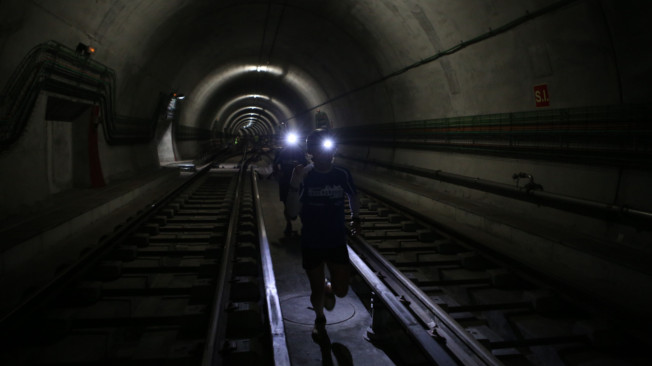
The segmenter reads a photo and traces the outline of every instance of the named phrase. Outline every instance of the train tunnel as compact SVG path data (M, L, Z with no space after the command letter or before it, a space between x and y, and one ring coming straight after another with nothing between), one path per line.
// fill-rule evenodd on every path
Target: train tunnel
M649 321L652 289L650 264L652 236L652 140L650 86L652 79L652 35L647 28L652 5L646 1L598 0L460 1L434 0L241 0L129 1L9 0L0 2L0 164L3 284L15 280L11 275L54 252L66 252L59 243L165 185L170 167L205 166L216 154L261 149L259 168L265 172L287 133L294 132L303 138L317 127L328 127L338 139L336 162L350 169L357 185L485 244L490 250ZM39 214L77 201L85 200L86 207L68 209L94 213L85 219L40 217L39 227L21 225ZM96 201L91 192L108 192L115 186L130 192L111 204Z

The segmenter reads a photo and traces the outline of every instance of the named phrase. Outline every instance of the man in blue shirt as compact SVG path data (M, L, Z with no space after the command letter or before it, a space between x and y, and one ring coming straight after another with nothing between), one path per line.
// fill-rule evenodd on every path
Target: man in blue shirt
M351 222L353 233L360 230L359 203L353 180L348 170L333 164L335 149L333 135L326 129L316 129L306 139L306 150L311 163L305 166L299 165L294 168L287 197L287 210L290 215L300 214L302 223L301 239L302 255L302 265L306 272L310 283L311 291L310 301L316 314L315 326L313 336L318 337L325 333L326 320L323 309L332 310L335 304L335 296L344 297L348 291L350 272L350 267L346 240L347 228L345 224L345 195L348 199L351 212ZM330 283L325 277L325 265L330 273Z

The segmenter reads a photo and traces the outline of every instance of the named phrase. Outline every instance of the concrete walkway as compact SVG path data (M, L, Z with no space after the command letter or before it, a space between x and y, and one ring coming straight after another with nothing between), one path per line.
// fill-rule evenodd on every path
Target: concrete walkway
M283 215L283 205L279 198L277 181L266 179L259 182L259 189L267 233L269 240L277 286L283 314L287 341L292 365L311 366L322 366L322 353L319 345L313 342L311 335L315 314L310 308L308 280L301 266L300 244L297 232L300 230L300 219L295 220L293 236L289 238L284 236L285 222ZM326 311L327 324L326 329L334 349L347 350L351 353L354 365L384 366L394 364L382 351L364 339L371 320L370 314L353 291L349 291L346 297L337 299L335 308L331 312ZM337 360L333 357L336 365Z

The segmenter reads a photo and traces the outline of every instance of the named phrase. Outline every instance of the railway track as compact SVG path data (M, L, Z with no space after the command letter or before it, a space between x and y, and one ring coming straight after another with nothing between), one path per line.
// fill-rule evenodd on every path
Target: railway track
M105 238L98 250L84 254L79 262L64 269L50 285L26 300L22 307L2 319L1 365L279 365L290 364L259 199L255 173L225 169L208 169L200 171L190 183L128 220ZM424 219L369 194L363 194L361 213L363 232L350 240L352 263L360 275L353 287L373 315L367 338L386 351L398 365L529 365L652 364L641 342L625 333L626 324L612 324L554 292L553 288L520 272L502 258L494 257L454 233L444 232Z
M393 356L402 364L448 364L477 365L554 365L574 366L594 364L623 365L650 365L652 358L646 353L647 342L628 333L629 327L637 324L623 324L596 313L593 308L583 308L571 299L556 292L554 287L538 277L530 277L508 261L486 252L452 233L441 231L434 225L370 194L361 194L362 234L350 239L353 262L358 269L370 271L377 275L380 283L371 284L371 293L361 295L371 299L366 305L373 310L373 324L369 331L369 339L382 347L395 348L406 335L419 345L419 357L403 348Z
M270 272L261 260L260 237L264 238L264 229L257 220L258 212L251 180L243 171L207 168L201 171L194 180L168 197L117 227L114 233L106 238L98 250L88 253L20 307L2 320L1 365L119 365L223 365L268 364L288 354L278 349L278 335L271 335L268 319L280 317L269 310L267 303L276 296L265 287Z

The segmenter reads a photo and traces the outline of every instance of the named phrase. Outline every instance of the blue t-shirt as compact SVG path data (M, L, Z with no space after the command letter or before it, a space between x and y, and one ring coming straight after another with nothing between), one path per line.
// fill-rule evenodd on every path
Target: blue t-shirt
M345 204L345 196L357 193L348 169L333 165L331 170L326 173L321 173L311 169L304 178L300 192L302 229L302 246L313 248L331 248L346 245L346 232L344 208Z

